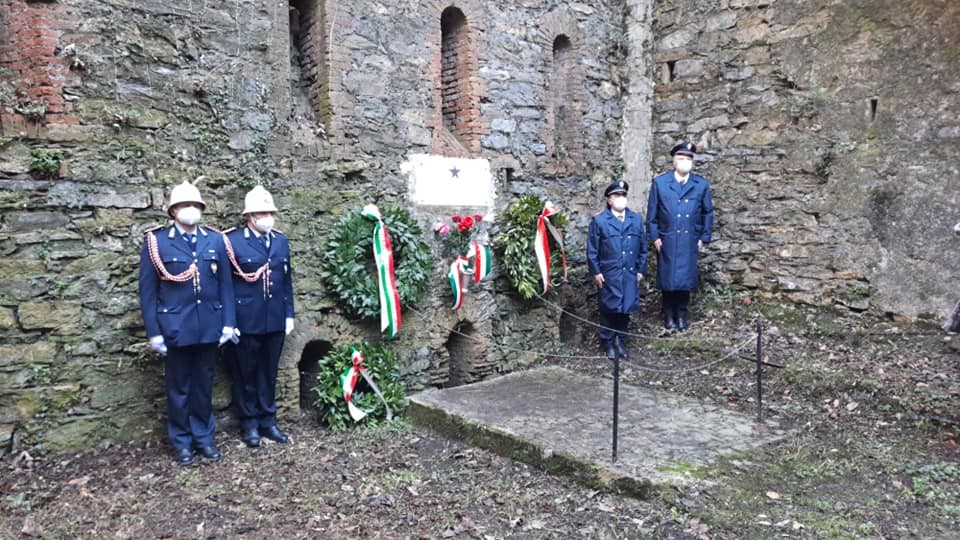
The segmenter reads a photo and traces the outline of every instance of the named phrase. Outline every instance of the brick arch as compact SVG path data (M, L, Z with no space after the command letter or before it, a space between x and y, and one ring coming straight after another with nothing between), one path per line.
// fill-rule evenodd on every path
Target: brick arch
M424 3L424 14L431 22L427 28L425 38L432 52L430 68L427 79L431 87L431 101L432 109L427 124L432 130L432 152L445 155L465 157L477 154L481 151L481 137L489 132L489 126L480 113L480 102L486 94L486 88L478 75L479 65L484 59L484 36L486 28L482 3L476 0L437 0ZM442 74L444 65L441 23L441 16L448 8L455 8L464 16L465 23L457 52L458 74L454 89L449 81L447 90L457 92L456 104L444 99L444 82ZM445 123L444 118L445 103L448 116Z
M543 168L549 174L568 174L576 172L577 164L582 162L582 151L583 84L585 76L583 64L583 36L576 18L567 10L557 10L547 14L542 18L537 39L542 51L541 71L547 85L543 97L546 121L540 136L546 145L547 155Z

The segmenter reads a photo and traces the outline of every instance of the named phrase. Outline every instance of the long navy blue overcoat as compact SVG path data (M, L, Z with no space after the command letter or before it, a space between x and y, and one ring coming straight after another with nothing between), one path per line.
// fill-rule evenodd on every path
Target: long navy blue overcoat
M699 279L698 268L698 240L708 244L712 238L713 216L713 205L708 181L701 176L691 173L683 186L676 180L674 170L655 177L650 190L647 215L647 229L650 241L661 240L662 245L658 255L658 285L661 290L670 291L692 290L697 288Z
M647 243L642 216L629 209L625 209L625 218L622 223L609 208L593 216L589 227L587 253L588 265L591 275L603 274L604 283L599 293L599 307L601 311L611 313L633 313L640 311L640 298L636 274L644 274L646 270L648 251Z

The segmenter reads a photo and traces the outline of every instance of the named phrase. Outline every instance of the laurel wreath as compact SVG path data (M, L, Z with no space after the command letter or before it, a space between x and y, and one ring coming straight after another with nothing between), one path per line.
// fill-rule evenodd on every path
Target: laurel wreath
M534 245L536 235L537 219L544 207L545 201L535 196L528 195L520 198L498 217L499 228L494 241L495 248L500 252L501 266L512 284L523 299L530 299L537 295L542 288L540 272L537 263ZM559 270L561 263L560 248L550 236L551 256L551 266ZM550 218L551 222L561 234L568 220L561 212ZM551 286L558 286L561 282L561 272L554 271L551 276Z
M380 307L376 268L372 249L374 223L365 217L358 210L345 216L334 229L332 234L323 247L320 277L327 291L333 294L352 314L362 318L380 318ZM424 295L433 265L430 247L423 239L422 230L405 209L389 208L381 212L383 220L389 234L393 251L396 282L402 305L415 303Z

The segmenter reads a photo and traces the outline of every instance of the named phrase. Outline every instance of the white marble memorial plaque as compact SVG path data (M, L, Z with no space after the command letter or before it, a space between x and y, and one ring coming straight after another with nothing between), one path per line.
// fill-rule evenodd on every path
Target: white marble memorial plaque
M418 205L482 208L493 209L495 194L494 179L488 159L476 159L454 158L428 154L414 154L401 167L401 171L408 175L410 195L413 203Z

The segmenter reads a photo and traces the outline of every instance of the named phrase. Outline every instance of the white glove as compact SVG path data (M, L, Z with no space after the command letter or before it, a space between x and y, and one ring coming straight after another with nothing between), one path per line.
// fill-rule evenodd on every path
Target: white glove
M228 341L233 341L235 344L238 340L238 332L235 337L235 330L233 327L225 326L224 325L221 336L219 340L219 345L223 345Z
M285 321L285 335L289 335L294 329L294 318L286 318Z
M166 356L168 349L164 342L164 339L162 335L158 335L150 338L149 342L151 347L162 356Z

